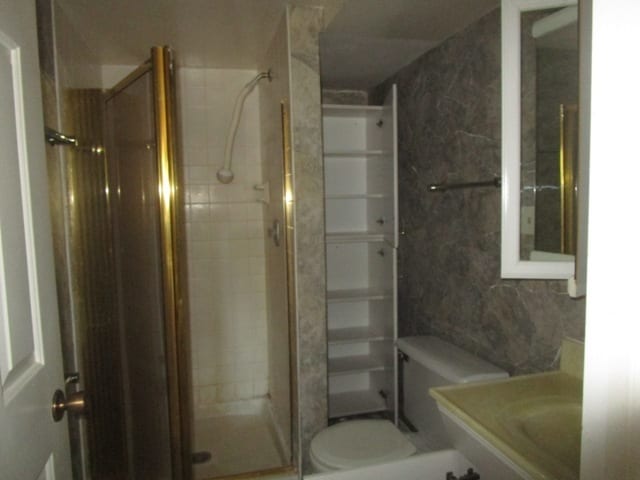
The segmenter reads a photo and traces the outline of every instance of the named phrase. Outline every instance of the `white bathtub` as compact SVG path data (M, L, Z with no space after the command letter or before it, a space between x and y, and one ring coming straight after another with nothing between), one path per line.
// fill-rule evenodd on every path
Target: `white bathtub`
M447 472L453 472L455 476L460 476L467 472L468 468L476 468L457 450L450 449L415 455L405 459L389 463L333 472L305 475L304 479L315 480L370 480L374 479L405 480L445 480Z

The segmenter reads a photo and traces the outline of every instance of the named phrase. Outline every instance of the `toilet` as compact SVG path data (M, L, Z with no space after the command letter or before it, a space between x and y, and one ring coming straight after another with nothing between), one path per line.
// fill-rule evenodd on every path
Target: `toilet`
M509 377L505 371L465 351L434 336L414 336L397 339L397 349L405 355L402 364L403 411L405 420L415 427L421 444L432 450L451 448L436 402L427 393L431 387L494 380ZM414 445L390 420L376 419L359 419L340 422L322 430L312 439L310 447L310 460L315 472L324 472L349 469L407 458L417 452Z

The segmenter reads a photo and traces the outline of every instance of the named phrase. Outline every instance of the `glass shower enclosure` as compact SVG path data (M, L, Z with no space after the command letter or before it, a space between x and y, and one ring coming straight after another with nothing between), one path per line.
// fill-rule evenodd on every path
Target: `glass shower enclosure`
M107 151L112 217L121 338L121 353L124 380L125 416L130 474L131 478L190 479L190 442L188 332L184 297L186 290L182 273L179 245L181 240L179 173L176 163L174 95L171 51L167 48L154 47L150 59L112 89L106 100Z
M191 411L189 335L182 241L182 207L175 139L175 95L172 54L167 47L153 47L150 58L110 90L68 88L63 77L43 79L56 85L57 101L45 102L45 115L52 123L59 114L61 129L76 136L75 145L51 146L48 151L51 211L56 251L56 269L62 325L65 368L78 383L69 382L67 394L83 388L89 408L84 418L69 418L75 479L99 480L160 479L187 480L191 478ZM61 113L53 112L57 104Z

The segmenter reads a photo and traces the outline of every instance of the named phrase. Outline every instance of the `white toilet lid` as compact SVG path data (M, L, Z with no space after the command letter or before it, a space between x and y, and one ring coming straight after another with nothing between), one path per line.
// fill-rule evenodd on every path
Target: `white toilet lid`
M323 430L314 437L310 447L312 455L321 463L331 468L338 469L345 469L402 459L412 455L416 450L413 444L388 420L352 420L336 424Z

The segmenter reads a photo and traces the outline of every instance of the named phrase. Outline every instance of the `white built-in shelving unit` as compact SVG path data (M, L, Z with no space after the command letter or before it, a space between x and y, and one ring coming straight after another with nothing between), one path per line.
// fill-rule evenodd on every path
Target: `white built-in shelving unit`
M397 337L396 278L396 251L398 238L397 215L397 147L396 90L395 85L383 106L346 105L323 105L326 224L328 328L329 414L331 418L381 411L395 412L397 375L395 341Z

